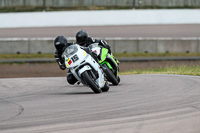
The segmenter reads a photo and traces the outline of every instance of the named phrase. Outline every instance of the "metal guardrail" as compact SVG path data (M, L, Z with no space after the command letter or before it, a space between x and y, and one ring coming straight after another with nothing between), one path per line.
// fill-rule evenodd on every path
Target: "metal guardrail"
M121 62L140 62L155 61L196 61L200 60L200 57L138 57L134 58L130 57L132 58L119 58L117 59ZM49 63L56 62L55 59L52 59L44 58L42 59L0 59L0 63Z

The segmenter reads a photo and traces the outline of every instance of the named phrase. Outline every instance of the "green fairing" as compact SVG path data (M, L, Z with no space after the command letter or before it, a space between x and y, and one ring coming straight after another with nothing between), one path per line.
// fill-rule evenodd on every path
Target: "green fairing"
M117 66L118 64L112 55L108 54L110 58L114 61ZM117 72L117 78L118 76L118 70ZM110 65L110 64L109 63L109 65Z
M110 69L114 69L112 67L108 62L104 61L104 62L100 64L102 65L106 63L109 68Z
M106 58L107 57L108 49L104 48L102 48L101 60L98 62L102 63Z
M118 64L112 55L109 54L109 57L114 61L117 66Z
M112 55L108 54L108 49L104 48L102 48L101 60L98 62L102 64L101 65L105 64L106 63L109 68L109 69L113 69L109 62L105 61L105 60L107 56L107 55L114 61L116 65L118 65L116 61ZM118 75L118 70L117 72L117 77Z
M108 49L104 48L102 48L102 51L101 60L103 60L103 62L106 58L108 53Z

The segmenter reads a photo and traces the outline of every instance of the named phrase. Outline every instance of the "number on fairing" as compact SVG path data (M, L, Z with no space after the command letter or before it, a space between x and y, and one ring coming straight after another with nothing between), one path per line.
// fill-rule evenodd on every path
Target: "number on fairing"
M80 59L77 57L79 56L75 55L71 58L73 62L75 62Z

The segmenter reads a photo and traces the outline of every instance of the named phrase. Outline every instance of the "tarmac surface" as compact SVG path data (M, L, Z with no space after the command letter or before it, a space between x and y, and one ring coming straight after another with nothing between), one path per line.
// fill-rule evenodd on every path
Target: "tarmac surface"
M145 133L149 132L156 133L200 133L200 92L199 88L200 84L200 77L196 76L163 75L121 75L121 83L117 86L110 86L110 90L107 92L99 94L94 94L90 88L79 85L70 86L64 77L50 78L24 78L0 79L0 132L3 133L38 133L42 132L71 133L112 133Z
M88 32L89 36L101 38L112 37L120 37L124 38L135 37L170 37L174 38L187 37L200 37L200 24L175 24L173 25L131 25L111 26L84 26L64 27L50 27L30 28L0 28L0 38L39 38L50 37L54 38L59 35L63 35L67 37L75 37L76 34L79 30L84 29Z
M200 125L200 77L196 76L162 75L121 75L121 82L119 86L110 86L109 92L99 94L95 94L87 87L80 85L70 86L66 81L65 77L27 78L11 78L5 79L1 77L0 81L0 133L39 133L43 132L70 133L97 133L145 133L149 132L156 133L200 133ZM74 37L77 31L81 29L86 29L90 36L102 38L109 37L185 37L200 37L200 25L138 25L136 26L123 26L71 27L37 28L20 28L0 29L0 38L31 38L36 37L40 38L47 37L55 37L58 35L63 35L67 37Z

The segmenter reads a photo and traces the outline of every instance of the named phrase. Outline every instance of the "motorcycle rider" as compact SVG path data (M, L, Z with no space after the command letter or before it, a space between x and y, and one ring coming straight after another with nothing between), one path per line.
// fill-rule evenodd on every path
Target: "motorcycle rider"
M62 54L68 46L73 45L73 43L68 43L66 38L63 36L57 36L55 40L54 41L54 45L56 49L55 54L55 58L61 70L65 70L66 69L65 62L61 56L62 56ZM69 69L67 72L67 80L69 84L73 85L78 81L73 75ZM98 62L97 56L90 51L89 48L82 48L89 54Z
M63 36L57 36L55 40L54 41L54 45L56 49L55 54L55 58L61 70L65 70L66 69L65 62L61 56L62 56L62 54L68 46L73 45L73 43L68 43L66 38ZM77 80L73 75L69 69L67 72L67 79L68 83L72 85L76 83L77 81Z
M112 55L111 52L110 46L109 46L105 40L98 40L88 36L87 32L85 30L81 30L77 32L76 35L76 43L83 47L87 47L92 44L94 43L98 43L98 45L103 47L107 49L108 49L108 53ZM118 64L119 66L119 62L116 58L115 60ZM94 53L93 55L96 56L98 56ZM97 58L99 57L95 57Z
M105 40L98 40L88 36L87 32L85 30L81 30L77 32L76 35L76 43L83 47L87 48L88 46L94 43L98 43L98 45L103 47L107 49L108 49L108 53L112 55L111 52L110 46L109 46ZM92 52L94 58L97 59L96 61L98 62L98 58L96 54L97 53L94 53ZM119 65L119 61L118 60L114 58L118 65ZM118 76L118 82L120 82L120 78ZM119 66L118 68L115 68L119 70Z
M101 46L107 49L108 49L108 53L111 54L110 46L109 46L105 40L98 40L88 36L87 32L85 30L81 30L77 32L76 35L76 43L80 45L80 46L87 47L91 44L96 43L97 43Z

